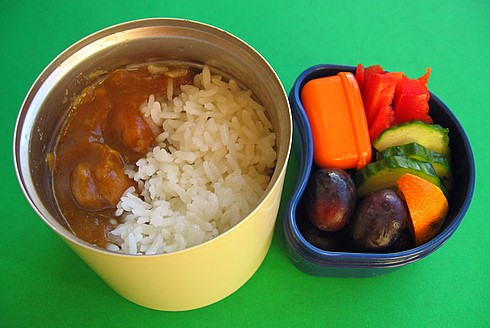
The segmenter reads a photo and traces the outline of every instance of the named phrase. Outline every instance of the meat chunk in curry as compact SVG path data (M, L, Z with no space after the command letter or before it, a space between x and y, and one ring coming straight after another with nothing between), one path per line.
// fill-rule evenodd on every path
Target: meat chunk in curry
M78 163L71 172L70 181L71 191L76 201L80 207L86 210L95 211L110 207L116 206L121 196L125 190L134 185L134 183L124 172L124 163L119 153L106 145L96 142L90 143L91 151L89 155Z
M142 66L138 68L116 70L94 85L84 90L75 103L63 127L54 150L53 187L58 206L68 227L80 238L103 247L109 242L108 232L114 228L115 208L124 190L136 184L124 173L126 167L134 166L137 160L145 155L153 145L156 130L151 122L140 112L140 108L150 95L157 97L165 97L169 82L175 91L181 84L190 84L195 74L192 69L183 67L158 69L153 66Z

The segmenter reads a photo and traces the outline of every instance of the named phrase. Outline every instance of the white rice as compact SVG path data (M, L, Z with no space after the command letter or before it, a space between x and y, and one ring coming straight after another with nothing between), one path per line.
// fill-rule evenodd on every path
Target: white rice
M116 242L107 246L109 250L132 254L155 254L173 252L197 245L210 240L234 226L250 213L266 189L276 162L275 134L262 106L253 100L249 90L242 90L234 80L224 81L220 76L212 75L208 67L204 67L203 72L195 76L193 85L181 86L179 91L168 85L165 99L156 99L152 95L142 107L142 113L163 131L156 138L157 146L137 162L135 170L128 170L127 175L138 183L138 190L130 188L125 192L117 206L116 216L120 217L121 223L111 232Z

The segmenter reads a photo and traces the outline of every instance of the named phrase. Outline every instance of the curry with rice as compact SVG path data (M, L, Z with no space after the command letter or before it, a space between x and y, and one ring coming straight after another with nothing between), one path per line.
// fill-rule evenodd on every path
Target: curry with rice
M111 242L109 232L119 223L114 214L116 206L125 190L137 184L125 174L125 169L133 167L138 159L143 157L153 147L155 136L163 132L141 113L140 107L150 95L165 97L169 88L176 89L181 85L191 83L196 73L194 69L187 67L146 65L134 68L119 69L107 75L104 79L85 89L76 100L63 127L52 156L53 186L57 204L69 229L78 237L88 242L104 247Z

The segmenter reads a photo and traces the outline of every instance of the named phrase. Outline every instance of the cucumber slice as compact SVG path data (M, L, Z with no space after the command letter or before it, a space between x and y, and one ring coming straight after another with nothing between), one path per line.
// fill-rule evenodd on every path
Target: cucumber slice
M404 145L389 147L380 152L377 152L376 157L379 160L393 156L404 156L432 164L433 167L437 175L448 191L452 189L452 178L451 167L448 158L442 154L428 149L417 143L410 143Z
M392 156L381 160L368 164L354 174L354 179L359 197L364 197L378 190L388 188L393 189L397 189L397 179L406 173L414 174L431 182L441 189L447 197L447 190L442 184L434 169L430 163L424 162L404 156Z
M389 147L402 145L414 142L420 144L426 148L442 154L449 158L449 138L448 134L449 130L437 124L428 124L421 121L413 120L414 121L405 122L389 128L383 131L373 143L374 148L379 151L381 151Z

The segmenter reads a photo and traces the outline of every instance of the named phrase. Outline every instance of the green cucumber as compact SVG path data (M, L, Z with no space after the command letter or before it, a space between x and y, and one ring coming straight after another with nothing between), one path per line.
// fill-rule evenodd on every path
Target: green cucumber
M449 138L448 134L449 130L437 124L428 124L421 121L415 120L398 124L383 131L373 143L373 146L376 150L381 151L389 147L402 145L414 142L420 144L426 148L442 154L449 158Z
M396 181L405 173L411 173L427 180L439 187L447 196L446 188L442 184L434 169L430 163L424 162L404 156L391 156L384 159L368 164L354 174L354 181L356 185L359 197L364 197L378 190L388 188L393 189L397 189L397 185Z
M433 167L437 175L448 191L452 189L452 178L451 167L448 158L442 154L426 148L418 143L410 143L404 145L389 147L380 152L377 152L376 157L379 160L394 156L404 156L432 164Z

